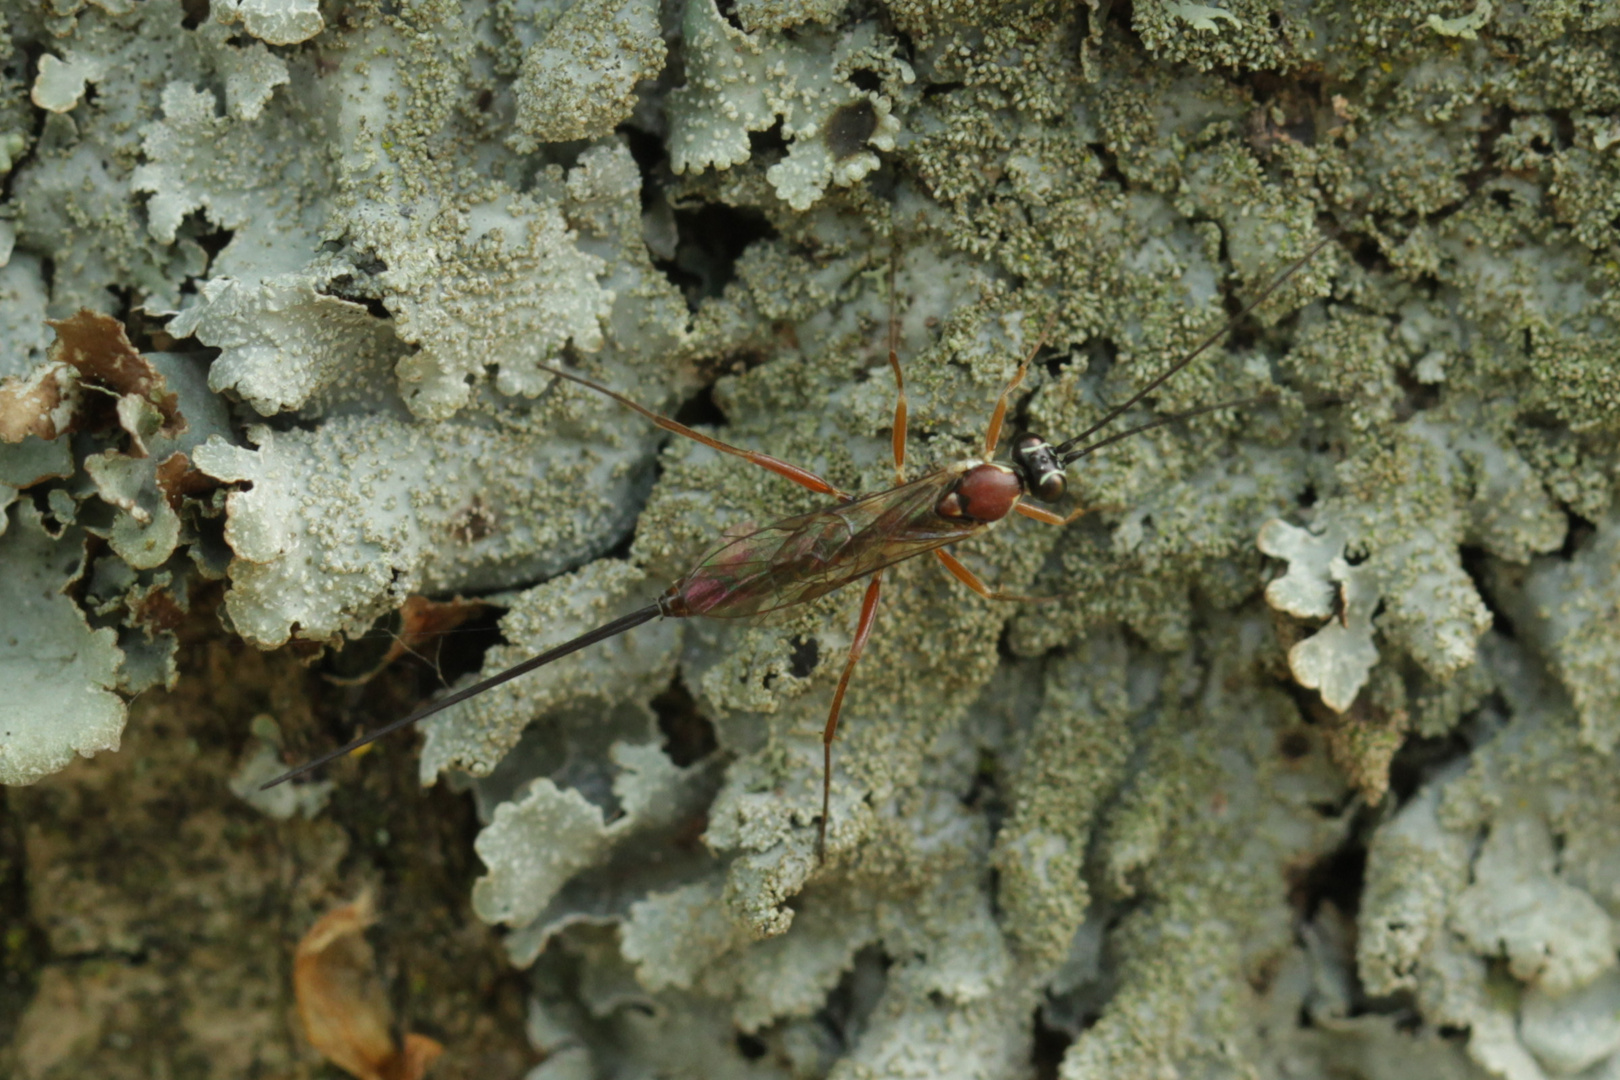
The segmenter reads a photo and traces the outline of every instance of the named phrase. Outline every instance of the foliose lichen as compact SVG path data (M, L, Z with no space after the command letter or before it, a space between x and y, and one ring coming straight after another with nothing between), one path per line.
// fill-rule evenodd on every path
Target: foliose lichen
M1071 5L942 0L566 0L470 5L151 0L10 12L0 53L0 500L11 617L0 653L14 695L0 706L0 779L21 784L117 743L127 696L174 679L175 625L203 599L254 646L341 647L416 594L492 593L507 609L487 673L647 603L725 535L817 506L816 497L746 463L678 438L547 369L561 365L862 492L892 484L890 333L905 369L911 475L979 452L990 407L1023 357L1034 357L1011 423L1061 440L1085 431L1213 334L1324 236L1329 245L1116 428L1236 402L1096 449L1070 471L1087 515L1064 531L1012 520L958 553L985 580L1043 603L991 605L922 559L890 571L836 746L826 862L816 860L822 727L855 625L843 593L757 623L653 623L449 711L428 726L421 770L470 786L485 818L473 906L532 974L535 1075L1144 1077L1177 1074L1539 1077L1620 1069L1618 813L1607 777L1620 728L1620 358L1616 349L1620 165L1620 13L1564 0ZM270 771L286 744L255 731L237 785ZM266 812L319 812L316 796Z

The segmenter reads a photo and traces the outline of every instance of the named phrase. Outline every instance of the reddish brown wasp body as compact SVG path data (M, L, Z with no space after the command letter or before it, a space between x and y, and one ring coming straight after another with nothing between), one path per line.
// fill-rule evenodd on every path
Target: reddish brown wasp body
M812 601L855 581L868 579L854 638L823 729L824 766L817 852L823 851L830 804L831 752L847 687L874 625L885 569L931 551L954 577L987 600L1024 600L995 591L945 549L988 530L1013 512L1051 525L1066 526L1086 511L1080 507L1064 516L1026 501L1056 502L1066 493L1066 465L1098 449L1136 433L1260 399L1226 402L1161 419L1090 443L1086 442L1195 359L1327 245L1324 239L1289 267L1229 323L1089 429L1056 446L1031 433L1015 439L1008 464L994 462L1012 393L1020 386L1041 343L1037 342L999 396L986 429L981 457L955 463L910 480L905 479L907 404L891 318L889 360L898 387L892 441L896 485L862 497L846 493L813 472L762 453L731 446L654 412L604 386L572 373L540 365L552 374L612 398L666 430L756 464L837 502L827 508L777 521L716 548L652 604L452 694L292 770L264 786L275 786L392 732L560 658L656 618L744 618Z

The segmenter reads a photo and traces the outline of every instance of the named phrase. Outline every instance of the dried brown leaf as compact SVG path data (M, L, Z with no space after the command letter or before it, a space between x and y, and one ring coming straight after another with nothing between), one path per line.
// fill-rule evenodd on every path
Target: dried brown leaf
M411 1033L400 1043L394 1039L392 1017L370 946L363 933L376 917L370 895L362 895L358 900L329 912L314 924L301 941L295 953L294 986L299 1015L309 1042L328 1060L361 1080L420 1080L444 1048L433 1039Z
M79 390L71 368L62 364L47 363L25 376L13 376L0 381L0 441L17 444L30 434L49 441L71 428L78 401Z
M46 321L58 336L50 351L50 360L68 364L77 369L82 380L110 391L118 397L135 397L155 407L162 417L161 434L171 438L185 432L186 423L179 409L177 393L169 392L165 378L129 341L122 323L108 316L85 309L66 319Z
M204 494L221 486L220 482L194 468L186 454L176 451L163 460L156 468L156 482L170 507L177 512L181 509L185 498Z
M358 685L366 683L406 653L415 653L422 647L491 607L487 602L457 598L447 601L435 601L420 595L412 595L405 600L399 610L400 628L387 652L379 662L361 674L347 677L327 676L331 681L339 685Z

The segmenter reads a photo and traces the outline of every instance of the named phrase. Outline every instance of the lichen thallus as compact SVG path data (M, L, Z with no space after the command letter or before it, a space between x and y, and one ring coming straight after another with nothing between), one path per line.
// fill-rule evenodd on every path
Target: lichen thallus
M1057 502L1066 491L1066 465L1129 436L1219 410L1259 402L1263 397L1224 402L1166 417L1090 443L1086 442L1216 343L1331 241L1329 236L1289 266L1233 318L1127 400L1080 434L1056 445L1033 433L1014 439L1008 464L994 462L1010 399L1045 340L1037 341L998 397L985 433L982 457L953 463L911 480L905 479L907 404L892 317L888 355L897 390L892 439L896 486L866 495L850 495L809 470L765 454L728 445L659 414L594 381L541 364L551 374L610 397L666 430L751 462L837 502L826 508L781 520L720 545L652 603L447 696L295 768L264 785L269 788L310 771L375 740L540 667L658 617L743 618L811 601L865 577L868 581L851 645L823 728L823 780L816 854L823 855L830 807L831 754L846 691L874 626L884 570L902 561L931 551L954 577L985 599L1022 600L990 588L945 548L984 532L1013 512L1047 524L1065 526L1087 511L1081 506L1064 515L1024 501Z

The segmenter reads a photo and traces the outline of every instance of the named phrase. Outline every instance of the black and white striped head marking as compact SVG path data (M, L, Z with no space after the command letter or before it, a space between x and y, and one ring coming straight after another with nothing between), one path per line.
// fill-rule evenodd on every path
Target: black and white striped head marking
M1061 499L1066 489L1066 475L1064 465L1055 449L1041 436L1026 433L1015 440L1011 453L1012 462L1022 478L1026 489L1031 497L1041 502L1052 503Z

